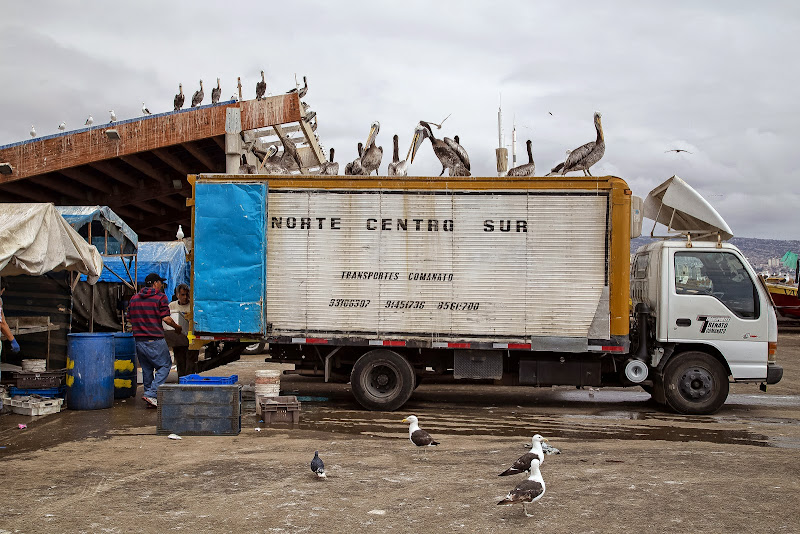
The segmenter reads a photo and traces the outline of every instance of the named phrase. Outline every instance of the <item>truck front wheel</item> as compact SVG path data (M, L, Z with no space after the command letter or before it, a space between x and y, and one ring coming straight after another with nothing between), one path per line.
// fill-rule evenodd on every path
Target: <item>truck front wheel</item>
M366 353L359 358L354 365L351 374L351 387L356 400L364 407L370 410L393 411L401 407L410 397L413 391L415 383L415 374L413 366L403 357L395 352L384 349L377 349Z
M724 366L720 361L707 353L696 351L689 351L674 356L667 364L664 370L664 385L667 404L676 411L683 414L702 415L714 413L723 405L728 395L729 389L728 375Z

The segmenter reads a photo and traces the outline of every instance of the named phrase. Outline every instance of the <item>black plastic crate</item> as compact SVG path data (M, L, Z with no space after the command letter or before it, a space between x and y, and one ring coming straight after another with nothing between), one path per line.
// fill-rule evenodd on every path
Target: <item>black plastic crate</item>
M238 435L241 430L241 386L237 384L229 385L165 384L158 388L158 405L157 434L200 435Z
M21 371L11 371L12 379L15 387L23 389L44 388L49 388L58 387L62 385L66 373L66 369L61 370L37 372Z

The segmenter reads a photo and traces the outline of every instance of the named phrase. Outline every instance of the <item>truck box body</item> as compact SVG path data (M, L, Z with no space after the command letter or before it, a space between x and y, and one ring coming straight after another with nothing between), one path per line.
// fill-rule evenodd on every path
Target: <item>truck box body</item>
M503 344L539 350L586 351L628 334L627 284L611 292L613 274L618 271L626 280L629 266L630 202L621 179L487 181L425 178L332 180L236 179L203 176L196 182L195 232L194 317L197 332L262 334L274 340L309 339L339 340L349 343L403 342L408 346L437 347L458 344L475 348ZM623 318L612 325L611 302ZM217 211L235 208L223 222Z

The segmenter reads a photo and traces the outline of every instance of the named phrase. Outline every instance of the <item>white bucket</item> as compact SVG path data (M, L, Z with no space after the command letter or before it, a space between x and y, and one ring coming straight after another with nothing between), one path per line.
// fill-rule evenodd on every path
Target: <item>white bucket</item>
M282 372L281 370L257 370L256 373L254 393L255 395L256 413L261 415L261 399L265 397L275 397L280 395L280 379Z

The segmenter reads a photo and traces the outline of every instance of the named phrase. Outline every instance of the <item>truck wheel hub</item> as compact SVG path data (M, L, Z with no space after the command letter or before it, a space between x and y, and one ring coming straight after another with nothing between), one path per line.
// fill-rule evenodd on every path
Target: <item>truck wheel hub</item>
M700 368L691 368L686 371L681 378L680 383L680 391L685 397L693 399L699 399L710 394L712 390L713 381L710 373L704 369Z

